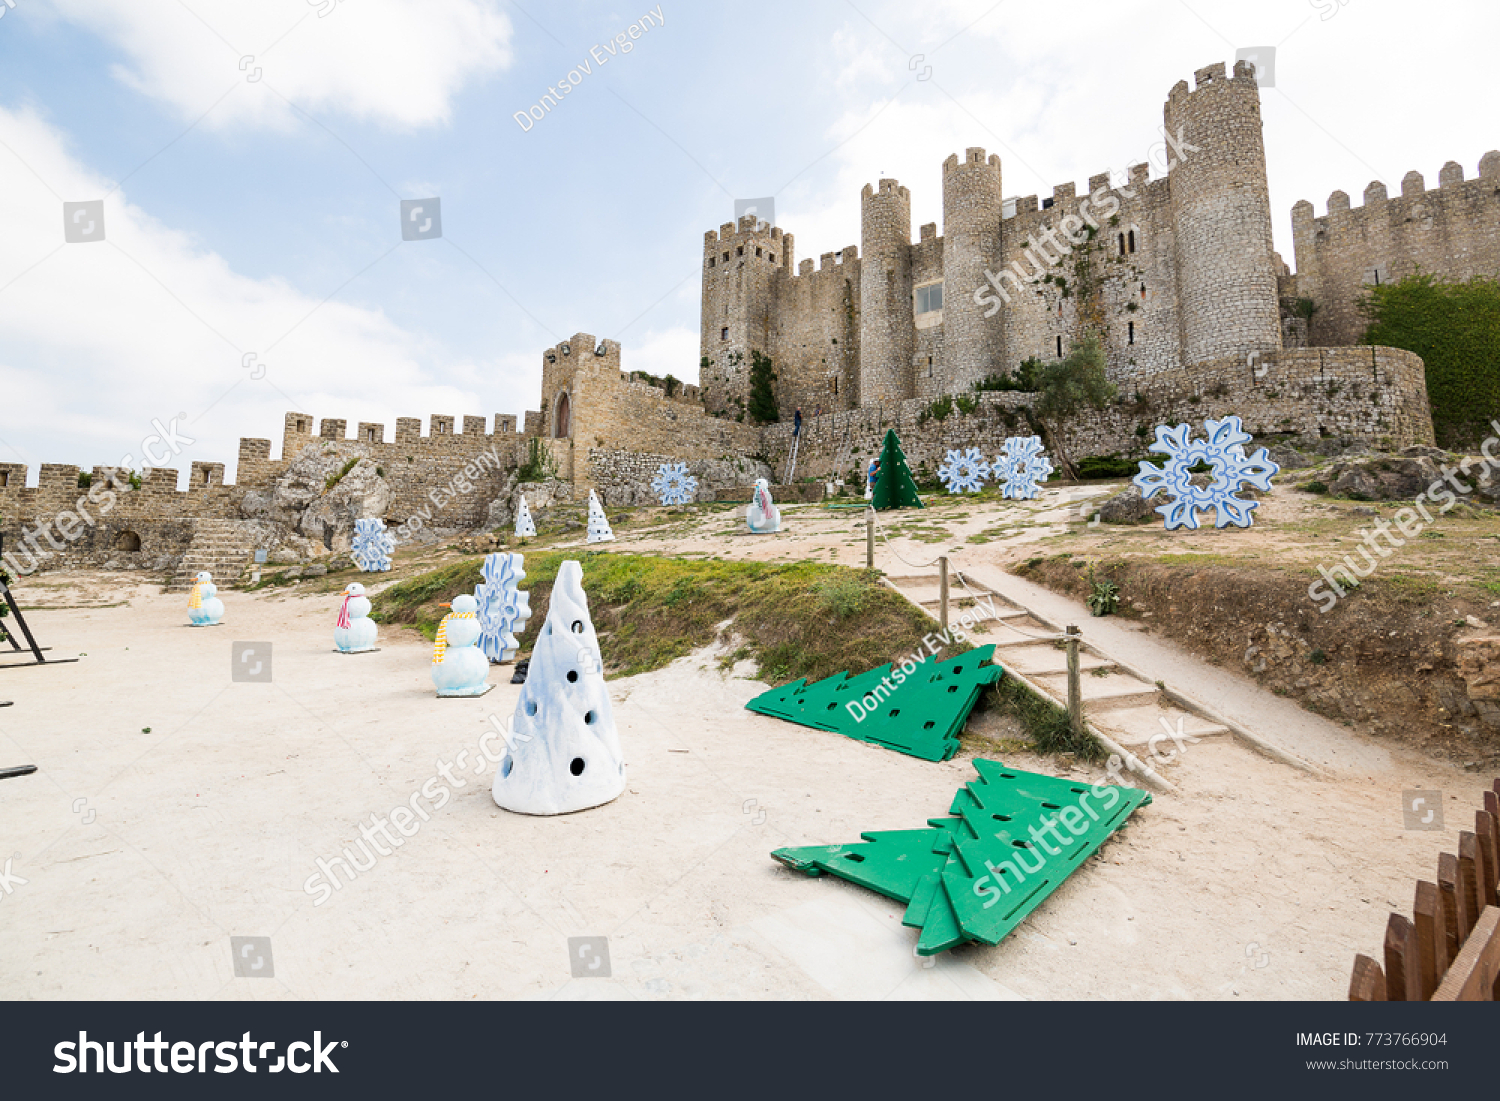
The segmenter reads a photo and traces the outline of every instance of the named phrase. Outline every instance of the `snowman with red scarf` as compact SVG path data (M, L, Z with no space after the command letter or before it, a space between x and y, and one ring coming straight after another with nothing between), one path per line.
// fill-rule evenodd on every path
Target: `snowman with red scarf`
M374 650L378 631L377 625L370 617L372 604L365 594L364 586L355 582L346 588L333 637L337 648L342 653L360 653Z

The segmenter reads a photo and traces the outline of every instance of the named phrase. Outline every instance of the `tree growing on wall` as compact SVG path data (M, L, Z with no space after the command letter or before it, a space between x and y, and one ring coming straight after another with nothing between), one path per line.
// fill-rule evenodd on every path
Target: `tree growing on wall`
M1360 303L1361 312L1371 320L1364 342L1403 349L1421 356L1426 366L1426 381L1437 440L1441 446L1469 446L1488 435L1487 423L1500 417L1500 281L1479 277L1466 282L1445 281L1431 274L1419 273L1393 283L1375 286Z
M1047 366L1040 377L1034 413L1045 429L1064 475L1077 480L1076 469L1067 452L1062 430L1063 423L1088 409L1103 410L1116 397L1116 387L1105 378L1106 359L1098 336L1089 332L1080 343L1075 341L1067 358Z
M779 410L774 393L773 384L777 377L773 369L772 360L758 351L751 351L752 363L750 374L749 398L747 410L752 421L759 424L774 423L780 421Z

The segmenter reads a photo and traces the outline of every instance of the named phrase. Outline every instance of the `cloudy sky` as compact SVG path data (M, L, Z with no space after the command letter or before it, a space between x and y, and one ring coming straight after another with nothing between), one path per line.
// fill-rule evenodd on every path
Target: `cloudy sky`
M796 234L799 259L859 242L859 188L890 175L913 190L914 224L941 220L940 162L975 144L1002 155L1005 195L1050 194L1052 186L1146 159L1171 84L1243 48L1276 47L1274 86L1262 90L1277 243L1290 262L1290 206L1307 197L1322 214L1330 190L1359 195L1377 177L1395 194L1411 168L1433 185L1449 158L1474 176L1481 154L1500 145L1492 72L1500 9L1492 0L1432 0L1420 12L1394 0L1079 0L1061 6L1019 0L779 0L645 4L471 0L0 0L0 462L45 463L117 463L173 417L187 442L171 465L234 460L239 436L279 438L285 411L393 424L396 416L520 413L536 402L542 349L580 330L623 342L626 366L696 379L701 234L732 218L734 199L775 195L778 225ZM441 198L441 238L403 241L400 201ZM64 203L103 200L103 240L65 243ZM577 87L528 131L514 120L573 70ZM664 22L621 47L615 40L658 9Z

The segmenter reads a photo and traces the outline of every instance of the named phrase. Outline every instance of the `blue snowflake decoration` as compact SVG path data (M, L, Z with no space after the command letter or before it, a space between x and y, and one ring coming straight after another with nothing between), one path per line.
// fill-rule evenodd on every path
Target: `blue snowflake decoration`
M697 479L688 473L687 464L679 462L675 464L662 464L651 483L651 487L661 500L664 506L689 504L694 500L698 485Z
M947 492L951 494L980 492L985 481L991 473L991 468L979 448L970 448L965 451L950 450L946 452L944 463L938 468L938 475L945 485Z
M1215 509L1217 529L1229 526L1250 527L1259 502L1240 500L1236 495L1246 483L1264 492L1271 490L1271 478L1281 470L1263 447L1248 457L1243 446L1253 438L1243 430L1240 417L1229 416L1220 421L1205 420L1206 440L1191 439L1192 426L1183 423L1173 428L1158 426L1155 441L1148 449L1168 457L1161 469L1143 461L1133 481L1147 500L1160 491L1175 497L1173 501L1154 509L1164 517L1167 531L1179 528L1198 529L1197 511ZM1193 485L1189 471L1202 462L1214 468L1208 485Z
M477 615L481 629L479 645L492 664L514 661L519 646L517 636L522 634L531 615L528 592L519 591L518 584L525 576L523 555L516 553L500 553L486 556L481 572L484 582L476 587L474 594L478 606Z
M362 519L356 521L356 532L352 541L351 555L357 565L365 572L383 572L392 570L392 555L395 548L395 538L387 532L385 522L380 519Z
M1005 451L996 458L992 468L995 478L1001 483L1004 498L1016 500L1032 500L1039 495L1040 488L1054 471L1053 463L1043 454L1043 444L1039 436L1009 438L1005 442Z

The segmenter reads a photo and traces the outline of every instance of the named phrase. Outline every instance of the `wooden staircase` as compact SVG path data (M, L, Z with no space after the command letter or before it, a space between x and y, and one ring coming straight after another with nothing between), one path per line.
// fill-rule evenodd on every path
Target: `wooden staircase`
M1178 740L1190 747L1194 740L1230 738L1244 733L1157 682L1153 682L1085 641L1080 645L1081 689L1087 723L1111 750L1136 754L1157 776L1164 791L1173 787L1159 772L1168 766L1163 759L1182 754ZM949 627L958 626L965 612L980 621L965 633L975 646L995 644L994 660L1010 675L1066 710L1067 704L1067 656L1060 629L967 575L950 574ZM887 577L886 582L936 619L940 616L940 579L936 573Z

